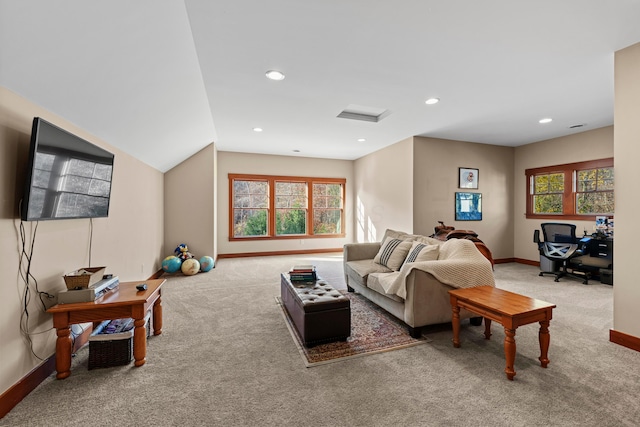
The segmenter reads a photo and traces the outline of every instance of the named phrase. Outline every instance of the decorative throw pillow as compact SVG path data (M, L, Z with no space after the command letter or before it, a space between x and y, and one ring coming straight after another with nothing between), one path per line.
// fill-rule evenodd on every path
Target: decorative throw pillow
M414 241L412 245L406 258L404 263L417 262L434 260L438 260L439 250L439 245L430 245L420 242Z
M395 271L399 271L411 247L411 241L405 241L398 239L387 237L384 241L379 251L375 257L373 262L386 266L386 267Z

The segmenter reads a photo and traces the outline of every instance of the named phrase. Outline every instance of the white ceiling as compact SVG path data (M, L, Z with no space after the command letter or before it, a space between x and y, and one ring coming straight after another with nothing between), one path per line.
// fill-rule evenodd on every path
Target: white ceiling
M613 124L613 52L640 41L640 0L543 0L526 2L509 0L400 0L396 1L350 0L226 0L112 0L105 2L78 0L0 0L0 84L164 172L214 141L218 150L343 159L354 159L414 135L511 146L516 146ZM378 124L335 117L351 104L388 111ZM267 80L264 73L272 68L284 72L287 78L278 82ZM440 97L441 103L429 107L423 102L430 97ZM553 117L551 124L538 124L542 117Z

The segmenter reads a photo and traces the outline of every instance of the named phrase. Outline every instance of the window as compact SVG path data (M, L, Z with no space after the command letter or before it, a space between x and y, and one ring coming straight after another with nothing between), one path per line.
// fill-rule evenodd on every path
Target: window
M556 219L580 219L584 220L595 219L596 215L610 215L614 213L614 175L613 158L531 169L525 171L527 179L527 195L526 214L527 218Z
M307 186L306 182L289 182L275 181L276 210L276 235L280 236L287 235L305 235L307 230L307 215L308 207Z
M613 166L606 168L597 168L577 171L576 209L578 214L608 214L614 212L614 183Z
M345 179L335 178L316 178L229 174L230 196L230 240L265 239L279 239L309 237L344 237L344 221Z
M545 173L533 176L533 192L534 212L538 214L563 214L564 173Z
M313 230L314 234L342 234L343 192L343 185L335 183L313 183Z
M233 230L232 234L234 237L261 236L267 235L268 223L267 219L268 207L268 182L263 180L233 180L232 202L233 210Z

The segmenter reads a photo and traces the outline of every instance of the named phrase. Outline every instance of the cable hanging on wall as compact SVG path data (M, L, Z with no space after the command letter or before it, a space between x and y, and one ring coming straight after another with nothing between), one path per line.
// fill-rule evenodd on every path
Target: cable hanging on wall
M92 265L92 250L93 230L93 222L91 217L90 220L90 227L89 246L89 254L88 252L89 260L88 267L91 267Z
M21 219L19 226L19 230L21 245L19 257L19 274L24 284L23 299L23 308L20 319L20 327L21 331L29 343L30 350L37 359L44 360L35 353L31 336L48 332L54 328L50 328L38 332L30 330L29 320L30 320L29 306L32 296L32 285L44 311L48 310L44 299L53 299L55 295L39 290L37 280L31 272L32 261L38 226L38 221L32 229L32 235L27 248L27 239L25 225ZM22 209L22 199L19 205L20 212Z

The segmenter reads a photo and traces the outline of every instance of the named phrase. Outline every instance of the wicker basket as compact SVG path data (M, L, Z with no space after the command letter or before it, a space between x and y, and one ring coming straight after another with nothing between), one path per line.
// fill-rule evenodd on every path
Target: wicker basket
M133 349L133 339L134 331L130 330L122 333L105 335L111 339L100 341L90 338L89 343L89 352L88 369L112 367L117 366L126 365L130 363L132 359Z
M126 365L132 361L133 355L133 345L134 329L118 333L109 334L103 333L101 328L93 332L89 339L89 350L88 369L105 368ZM146 338L150 337L150 320L151 314L149 311L145 317ZM107 325L110 321L104 321L101 326Z
M64 276L63 275L67 289L87 288L102 280L106 267L87 267L75 271ZM90 274L81 274L81 272L86 272Z

